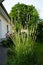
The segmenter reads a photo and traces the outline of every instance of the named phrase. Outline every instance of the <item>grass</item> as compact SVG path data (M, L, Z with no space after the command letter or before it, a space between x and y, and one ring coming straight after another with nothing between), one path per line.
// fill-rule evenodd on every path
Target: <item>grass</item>
M43 65L43 43L36 43L35 48L35 52L37 59L37 65Z

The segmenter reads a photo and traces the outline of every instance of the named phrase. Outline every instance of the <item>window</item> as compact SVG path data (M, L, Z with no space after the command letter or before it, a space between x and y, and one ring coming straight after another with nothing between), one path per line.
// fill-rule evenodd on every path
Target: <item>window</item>
M9 32L9 28L7 24L7 34Z

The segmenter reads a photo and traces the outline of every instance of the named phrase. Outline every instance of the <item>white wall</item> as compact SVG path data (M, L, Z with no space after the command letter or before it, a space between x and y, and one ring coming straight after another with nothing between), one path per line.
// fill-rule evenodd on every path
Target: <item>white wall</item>
M4 17L0 15L1 25L0 23L1 27L0 25L0 33L1 31L0 35L2 35L0 37L2 38L6 38L7 28L7 24L9 27L9 31L11 31L11 26L10 25Z

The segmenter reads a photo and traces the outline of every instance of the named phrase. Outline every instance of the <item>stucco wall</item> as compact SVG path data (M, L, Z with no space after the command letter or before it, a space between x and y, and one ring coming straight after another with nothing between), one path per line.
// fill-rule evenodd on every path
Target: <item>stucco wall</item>
M1 37L0 35L1 38L6 38L7 28L7 24L9 27L9 31L11 31L11 27L7 20L2 16L0 14L0 19L1 23L0 26L1 24L0 28L1 34L0 32Z

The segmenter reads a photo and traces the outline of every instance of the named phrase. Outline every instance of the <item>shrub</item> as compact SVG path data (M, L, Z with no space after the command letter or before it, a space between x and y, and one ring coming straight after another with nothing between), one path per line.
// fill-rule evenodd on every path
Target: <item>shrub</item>
M37 37L37 41L43 42L43 23L41 22L40 22L37 27L36 33Z
M7 47L7 42L8 41L4 40L1 42L4 47Z
M13 46L13 42L11 37L13 36L9 36L6 40L4 40L1 42L4 47L12 47Z
M13 41L15 46L15 49L13 50L14 52L12 55L11 54L9 55L10 58L9 60L11 60L8 62L8 65L35 65L36 64L36 60L35 60L36 58L35 58L34 50L33 49L34 48L34 42L32 41L32 39L27 36L27 38L21 34L20 36L19 33L18 34L15 34L15 36L12 38ZM15 55L14 54L15 54ZM13 60L13 61L12 61ZM11 62L10 62L11 61Z
M7 39L7 46L10 47L13 45L13 42L11 38L13 36L9 36Z
M43 42L43 23L41 22L40 22L36 24L31 26L30 29L30 36L31 36L33 40L40 42Z

